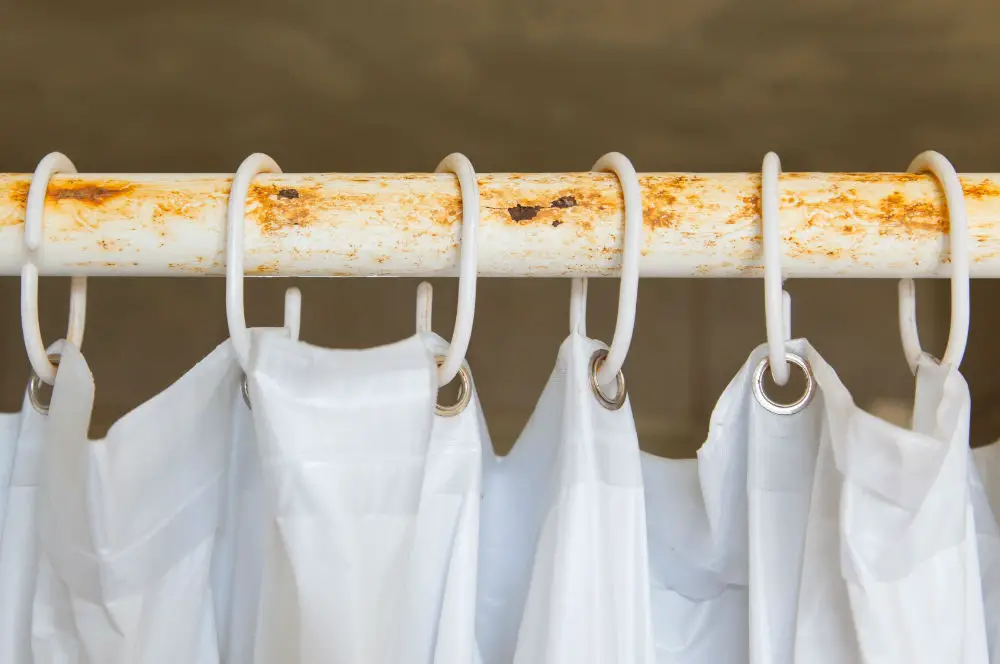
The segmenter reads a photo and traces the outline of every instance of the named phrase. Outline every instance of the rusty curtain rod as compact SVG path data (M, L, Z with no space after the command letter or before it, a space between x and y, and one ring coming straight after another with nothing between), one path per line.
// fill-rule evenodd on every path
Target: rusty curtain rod
M456 179L448 174L286 174L256 177L248 197L245 265L248 276L456 276L462 204ZM48 187L38 265L42 275L202 276L224 274L225 213L231 175L167 174L54 175ZM780 180L783 269L787 277L944 277L949 275L948 224L942 190L932 176L895 173L784 173ZM480 174L479 272L483 276L614 276L619 272L624 208L616 176L599 173ZM760 174L641 173L645 228L640 273L648 277L761 277ZM1000 277L1000 174L966 174L961 176L968 207L972 277ZM17 275L23 259L23 220L31 174L0 174L0 275Z

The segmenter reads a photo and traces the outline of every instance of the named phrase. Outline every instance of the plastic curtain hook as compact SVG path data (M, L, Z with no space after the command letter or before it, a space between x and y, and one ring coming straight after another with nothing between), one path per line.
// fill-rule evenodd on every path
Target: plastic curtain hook
M623 194L625 222L618 306L615 331L609 348L596 351L591 358L590 368L592 391L600 404L610 410L620 409L625 403L627 394L624 376L622 370L633 335L637 305L639 274L639 258L641 253L643 230L642 196L637 174L629 159L620 153L612 152L601 157L590 170L615 173ZM571 282L570 317L570 332L586 336L586 303L588 282L586 278L574 278ZM604 390L613 384L615 389L613 396L608 396Z
M435 413L442 417L449 417L461 414L471 401L472 391L471 375L464 361L457 373L459 380L459 390L455 402L451 404L442 404L439 400L435 404ZM416 310L416 334L428 334L432 332L433 286L425 281L418 284ZM446 355L435 355L435 363L440 368L446 360Z
M283 326L291 340L296 341L299 339L301 324L302 296L300 290L295 287L291 287L285 290L284 305L284 324Z
M765 318L769 365L774 382L779 385L787 384L789 377L789 364L786 355L785 343L790 337L791 326L788 319L791 307L790 297L783 289L783 278L781 266L781 233L779 221L779 178L781 171L780 159L776 153L770 152L765 155L762 166L762 185L761 205L765 298Z
M586 278L573 278L571 284L570 317L570 332L578 334L582 336L586 336L586 308L587 302L588 282Z
M432 321L433 289L432 285L428 282L424 281L419 284L417 289L416 308L416 330L417 334L423 334L432 332Z
M45 384L54 384L57 367L50 359L42 337L38 314L38 287L39 273L37 261L43 238L43 220L46 194L51 176L57 173L76 173L77 169L70 159L61 153L54 152L45 156L39 163L34 173L28 192L24 228L24 259L21 272L21 324L26 351L34 373ZM66 340L78 348L82 346L85 327L86 305L86 277L78 276L71 279L69 319Z
M231 341L241 367L246 371L249 364L250 344L249 332L247 328L244 309L244 270L243 266L246 201L249 187L256 176L262 173L281 173L281 169L273 159L263 153L255 153L246 158L239 167L232 181L227 210L226 279L226 299L227 321Z
M477 231L480 219L480 202L477 176L469 159L461 153L452 153L440 162L435 172L451 172L458 177L462 201L462 218L458 304L452 338L446 356L439 364L438 375L438 387L443 387L458 375L463 364L471 337L475 312L477 269Z
M600 364L596 379L599 385L608 385L614 381L624 365L633 334L637 305L639 274L639 265L643 236L643 221L642 196L637 174L630 160L621 153L611 152L600 158L590 170L614 173L618 178L623 195L625 223L618 307L615 329L607 355Z
M300 289L295 287L291 287L285 290L284 305L284 316L283 327L291 341L298 341L300 332L301 321L302 298ZM245 372L242 377L241 388L243 399L248 408L252 409L247 376Z
M927 151L918 155L908 167L908 173L927 172L935 176L944 191L949 216L950 232L950 248L952 268L951 285L951 318L948 342L941 363L955 367L961 364L967 344L970 318L970 256L967 212L961 180L951 162L937 151ZM924 354L920 344L916 318L916 296L914 279L906 278L899 281L899 317L902 345L911 372L916 373L920 357Z

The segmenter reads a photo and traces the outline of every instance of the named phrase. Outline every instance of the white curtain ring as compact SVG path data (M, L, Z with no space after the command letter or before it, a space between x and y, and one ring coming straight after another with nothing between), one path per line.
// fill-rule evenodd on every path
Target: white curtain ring
M600 385L607 385L616 379L624 364L633 335L637 304L639 277L639 261L643 238L643 221L642 194L637 174L630 160L621 153L611 152L601 157L593 166L592 171L612 172L617 176L623 193L625 224L623 242L622 265L616 326L607 356L601 363L596 376ZM571 326L575 325L584 330L586 326L579 327L586 313L577 305L571 304ZM574 279L573 289L582 298L586 298L586 281ZM573 301L579 302L580 297L574 297Z
M951 317L948 343L940 362L957 368L962 362L968 339L970 315L970 257L967 216L964 193L959 175L947 158L935 151L927 151L918 155L909 165L908 172L928 172L935 176L944 191L949 216L950 234L950 251L952 268L951 283ZM906 278L899 281L899 306L900 328L903 348L911 371L915 374L922 352L916 320L916 296L914 279Z
M228 201L227 218L226 273L226 300L227 322L231 341L241 367L246 371L249 364L250 339L246 324L244 308L244 271L243 267L246 201L249 188L254 178L260 173L282 173L281 169L273 159L266 154L256 153L245 158L234 175Z
M76 173L77 169L68 157L58 152L54 152L45 156L39 163L34 173L28 192L24 226L24 239L25 251L21 274L21 324L26 351L34 373L40 381L50 385L54 383L57 368L50 360L42 337L38 314L38 281L37 252L41 247L43 236L43 219L46 194L51 176L56 173ZM82 346L85 325L86 305L86 278L81 276L71 278L70 309L66 340L78 348Z
M789 380L789 366L784 344L790 336L790 321L786 320L786 310L790 310L790 298L783 290L783 278L781 264L781 232L779 220L779 178L781 171L780 159L776 153L770 152L765 155L762 166L761 187L761 209L765 299L765 318L769 365L774 382L782 387Z
M459 181L462 201L462 225L460 250L460 263L458 303L453 333L447 354L438 369L438 383L440 388L450 382L458 373L463 364L471 337L475 312L477 269L477 231L480 219L480 203L477 177L471 161L462 153L452 153L443 159L435 169L437 173L450 172L456 175Z

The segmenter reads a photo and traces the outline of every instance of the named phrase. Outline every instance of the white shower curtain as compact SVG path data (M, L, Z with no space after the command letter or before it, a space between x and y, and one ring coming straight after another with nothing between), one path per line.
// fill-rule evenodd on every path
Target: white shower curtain
M264 555L255 661L288 663L339 662L350 664L476 661L474 636L480 500L484 435L475 394L464 412L452 418L435 417L437 367L432 353L444 345L438 338L416 336L391 345L360 351L333 351L271 335L255 340L249 383L264 479Z
M604 346L574 331L562 345L533 415L509 455L495 458L473 382L468 406L452 417L437 413L437 358L448 350L445 341L429 333L367 350L331 350L292 340L277 330L254 330L245 402L240 387L245 375L227 341L167 389L116 423L102 441L86 437L96 388L82 353L68 344L62 352L49 414L42 415L26 400L21 412L0 417L0 662L99 664L205 663L262 664L646 664L874 662L974 664L999 661L1000 640L1000 447L969 451L969 391L956 369L923 359L918 372L912 428L895 426L859 409L834 371L804 339L787 345L809 362L817 392L806 408L792 415L773 413L756 400L752 373L768 349L755 349L718 400L696 460L670 460L642 453L627 398L618 410L594 398L590 360Z

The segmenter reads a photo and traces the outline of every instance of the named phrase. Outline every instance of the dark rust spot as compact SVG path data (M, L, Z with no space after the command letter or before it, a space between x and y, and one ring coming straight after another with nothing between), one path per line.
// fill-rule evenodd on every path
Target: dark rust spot
M100 185L92 184L82 180L70 179L62 182L49 184L49 196L57 201L71 200L97 206L102 205L116 198L130 195L136 187L129 183L108 181Z
M560 226L563 222L557 219L552 221L552 227L556 228Z
M554 200L550 203L550 207L555 208L568 208L577 206L577 201L575 197L571 195L565 195Z
M366 193L344 193L327 191L319 184L302 185L295 188L280 187L275 184L253 184L248 191L248 215L255 219L262 233L267 234L283 234L291 231L302 232L324 215L341 210L378 209L378 200L374 194ZM284 192L294 192L293 196Z
M518 204L507 209L508 213L513 221L518 222L530 220L536 216L540 210L540 206L526 206Z

